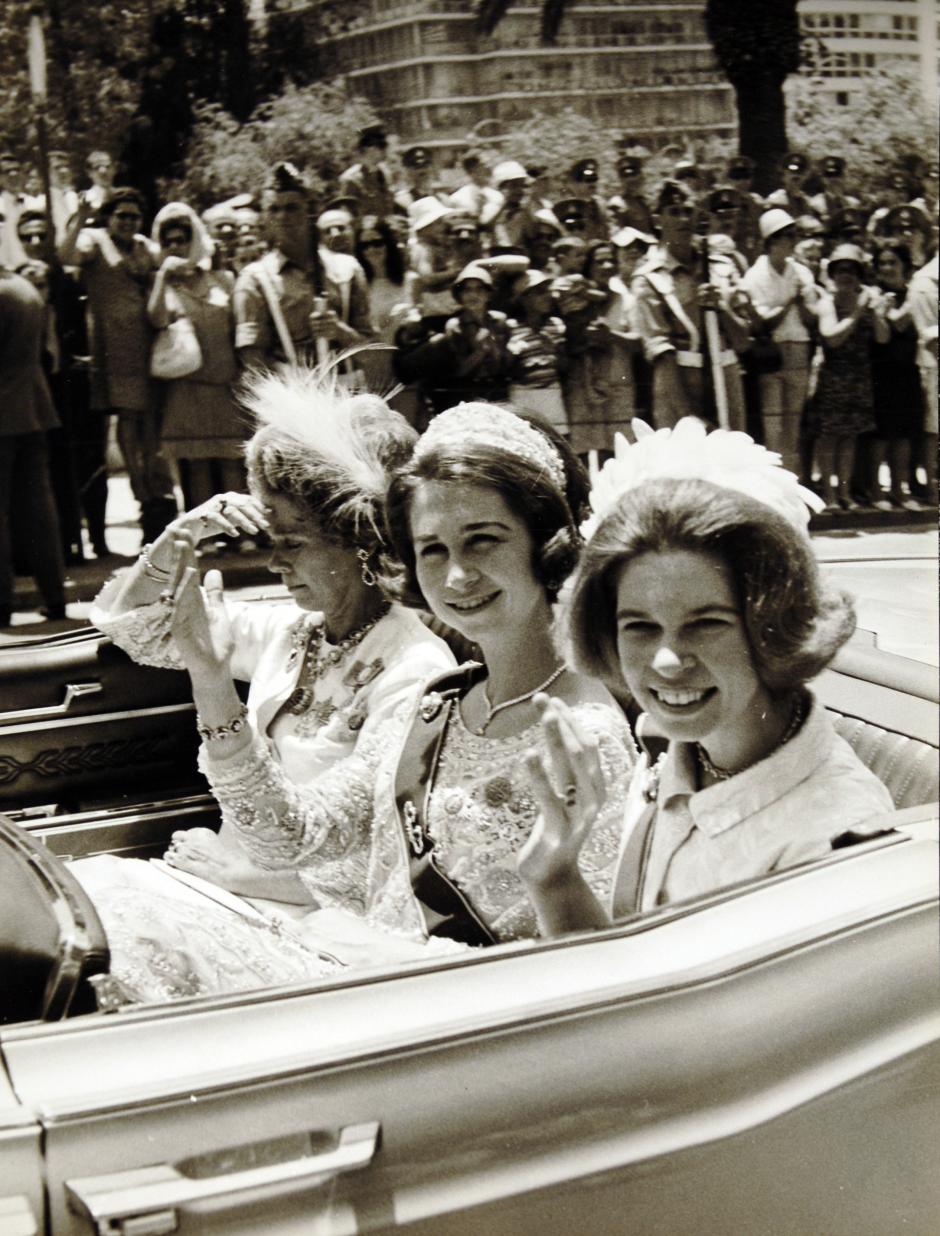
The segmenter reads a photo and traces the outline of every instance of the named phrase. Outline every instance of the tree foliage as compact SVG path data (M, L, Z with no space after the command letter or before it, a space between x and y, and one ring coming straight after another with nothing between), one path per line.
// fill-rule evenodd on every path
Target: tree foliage
M848 91L848 104L840 104L830 82L808 77L793 78L787 87L790 146L814 157L841 153L847 160L849 177L856 173L862 179L857 188L879 187L893 170L904 169L916 177L927 162L936 158L938 131L937 111L927 108L915 68L901 64L866 72L861 88Z
M323 197L334 188L340 171L353 161L359 128L379 119L369 104L350 96L344 85L322 83L304 87L289 85L281 95L260 105L243 125L215 103L200 106L188 150L185 175L163 186L164 195L180 196L200 208L238 193L258 190L270 165L281 160L289 160L304 171L314 193Z

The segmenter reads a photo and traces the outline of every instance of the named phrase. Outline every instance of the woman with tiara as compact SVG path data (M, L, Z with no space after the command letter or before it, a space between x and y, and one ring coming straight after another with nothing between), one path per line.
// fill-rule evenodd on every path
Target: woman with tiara
M403 569L391 584L406 603L425 607L481 649L481 659L431 681L343 767L342 783L351 797L374 791L374 811L361 928L378 940L373 953L364 935L363 960L379 955L390 936L422 946L431 939L477 945L536 935L535 912L516 871L516 858L534 823L537 807L521 760L539 737L538 694L562 700L578 733L596 749L598 774L607 785L626 775L636 756L622 712L604 687L570 669L557 648L553 626L555 598L577 560L580 544L574 518L586 498L586 479L574 456L557 436L491 404L465 404L438 415L392 482L386 503L391 542ZM291 783L251 725L223 732L228 710L237 715L237 702L213 686L224 678L225 652L193 633L216 625L222 598L211 588L201 593L190 563L174 596L174 632L183 641L201 715L210 717L202 761L226 822L259 866L293 864L305 871L323 847L323 837L334 825L323 785ZM609 896L619 840L619 821L592 831L579 858L585 880L600 898ZM308 914L295 929L307 943L334 952L356 908L332 906Z
M455 663L446 646L413 611L389 602L377 583L386 544L384 503L391 472L409 459L417 436L401 416L374 395L348 395L329 373L298 369L252 378L243 401L260 426L246 447L251 495L228 492L177 518L131 568L104 586L91 619L135 659L146 664L189 669L200 711L199 731L211 750L251 733L253 760L274 767L289 786L322 786L320 834L307 848L308 864L285 867L275 846L261 867L244 851L229 818L219 835L200 828L175 836L168 860L233 893L297 905L363 907L372 806L372 785L346 781L344 770L424 681ZM73 870L97 901L112 948L112 970L145 999L257 983L294 970L277 962L289 944L252 931L247 945L225 929L229 916L211 917L184 886L150 864L105 856L73 863ZM211 570L204 581L215 621L211 633L202 628L197 636L222 649L211 685L199 678L200 661L190 653L191 628L179 639L171 589L182 548L191 564L196 542L264 531L272 538L270 569L282 578L292 604L223 601L221 575ZM250 683L244 706L235 690L237 680ZM142 918L151 926L144 943ZM175 913L163 912L168 897Z
M635 446L619 439L615 457L601 470L591 495L592 516L583 529L588 540L572 593L569 632L577 666L629 691L646 716L639 731L667 737L669 746L653 766L644 756L630 780L611 793L600 773L592 742L582 742L563 702L543 701L544 751L530 755L527 766L542 814L520 858L520 871L547 935L592 926L825 856L834 836L893 809L888 791L841 739L806 684L825 668L855 627L851 601L821 580L807 531L808 508L822 505L773 455L741 433L707 432L702 422L689 418L656 433L640 423ZM618 873L608 898L597 898L578 868L580 847L612 816L624 822Z

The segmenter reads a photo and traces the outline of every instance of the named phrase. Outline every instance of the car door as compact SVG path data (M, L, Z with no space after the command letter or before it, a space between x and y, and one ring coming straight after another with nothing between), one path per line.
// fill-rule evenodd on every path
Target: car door
M0 1038L28 1171L15 1193L47 1200L46 1230L59 1234L189 1232L489 1234L775 1232L873 1235L899 1229L926 1235L940 1200L931 1166L940 1078L936 912L936 830L874 841L844 856L598 933L542 945L518 944L376 974L361 972L319 989L265 991L6 1029ZM39 1149L45 1194L34 1188Z

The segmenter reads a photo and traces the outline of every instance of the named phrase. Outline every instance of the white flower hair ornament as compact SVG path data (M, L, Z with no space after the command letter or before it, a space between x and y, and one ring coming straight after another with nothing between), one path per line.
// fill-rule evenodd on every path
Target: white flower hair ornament
M710 431L702 420L686 416L673 427L656 430L637 417L631 422L637 441L630 445L620 432L615 435L614 457L608 460L593 479L590 496L591 516L581 524L581 534L587 541L625 494L647 480L663 478L704 480L751 497L776 511L805 536L811 511L821 511L825 504L817 495L799 483L797 476L782 466L780 455L758 444L745 432L719 429Z

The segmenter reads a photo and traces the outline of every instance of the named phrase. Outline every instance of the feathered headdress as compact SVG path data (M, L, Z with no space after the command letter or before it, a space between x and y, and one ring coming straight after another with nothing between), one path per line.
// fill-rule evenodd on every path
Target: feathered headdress
M692 416L681 419L674 428L654 429L637 417L631 422L637 441L632 445L620 434L615 434L615 457L608 460L593 479L590 497L591 515L581 526L582 534L587 540L623 495L645 481L656 478L703 480L747 495L774 509L805 535L811 511L820 511L825 504L817 495L800 484L797 477L782 466L780 455L758 444L745 432L718 429L709 432L704 422Z
M377 541L382 539L380 516L392 469L404 462L417 436L405 420L376 394L349 391L342 383L339 367L354 348L317 367L283 366L276 371L255 370L243 380L239 401L254 418L259 430L273 430L282 459L282 475L299 494L313 484L330 494L330 518L351 524L358 534L364 521Z

